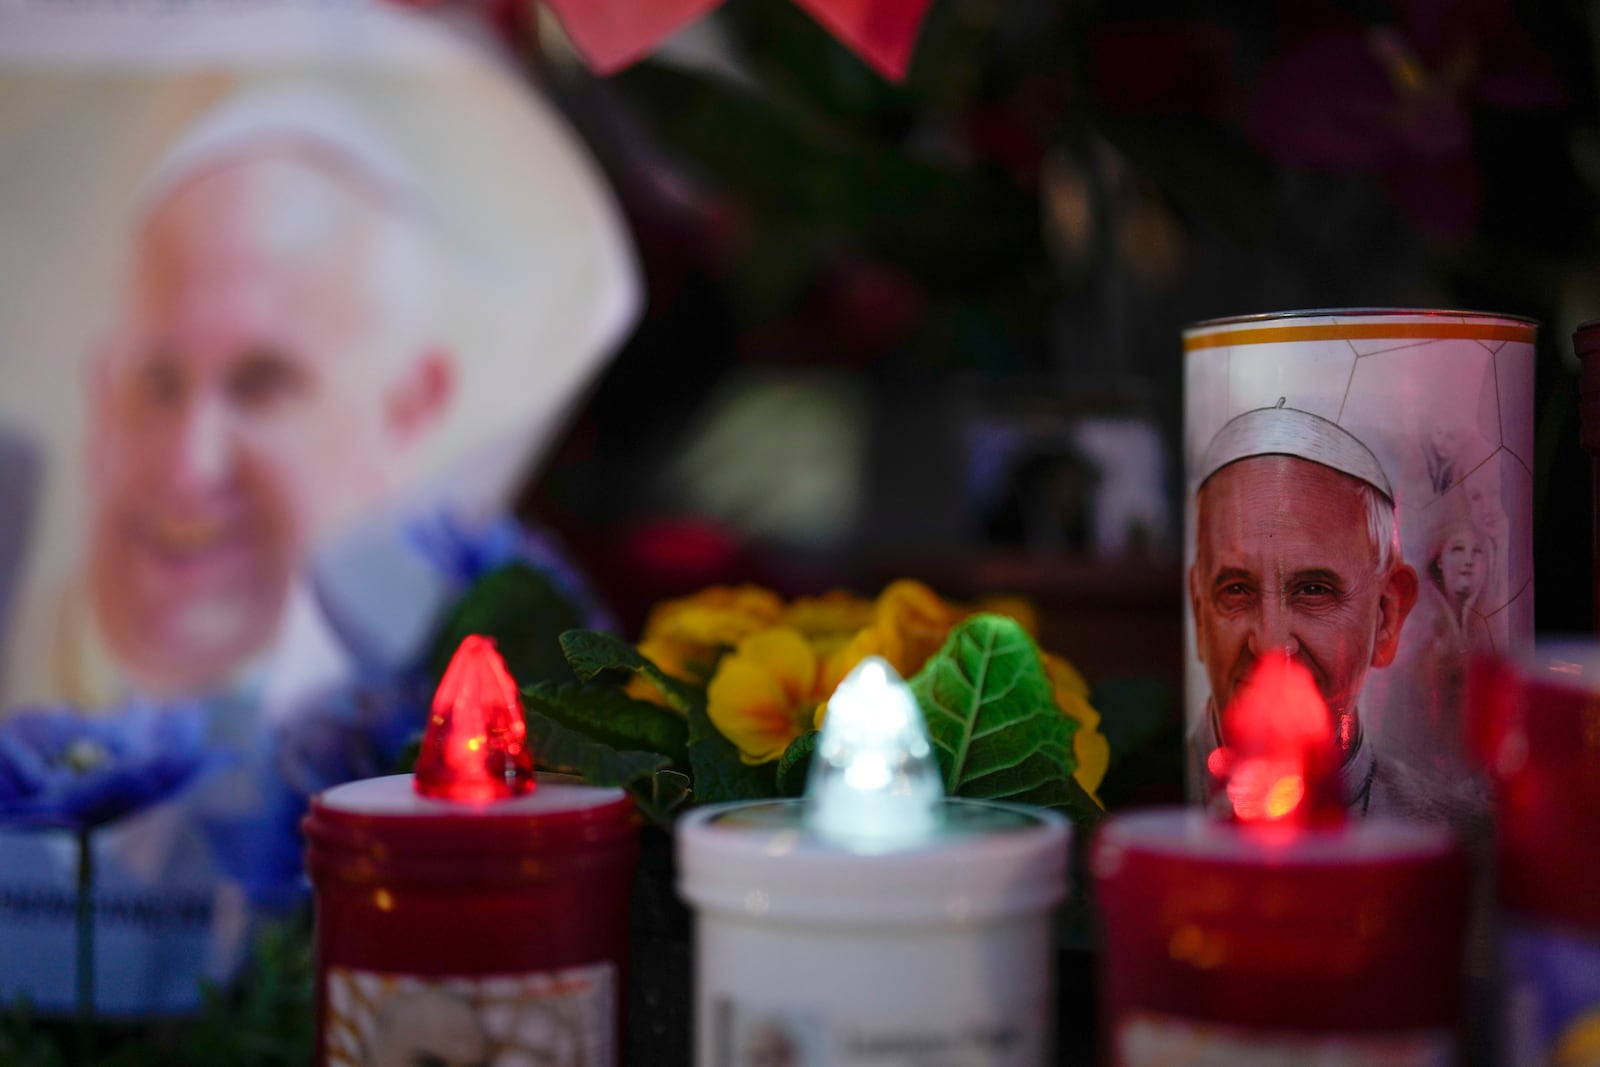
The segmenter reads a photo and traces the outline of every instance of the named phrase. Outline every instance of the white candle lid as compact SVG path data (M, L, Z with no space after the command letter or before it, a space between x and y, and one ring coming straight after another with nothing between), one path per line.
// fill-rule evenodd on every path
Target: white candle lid
M1454 838L1446 827L1416 821L1374 816L1329 829L1245 825L1224 821L1192 808L1167 808L1133 812L1110 819L1101 831L1096 867L1117 849L1227 863L1303 866L1359 865L1444 855L1454 849Z
M944 801L940 828L924 841L886 851L864 850L829 841L808 830L799 799L707 806L684 816L677 828L680 894L695 907L775 921L886 926L984 922L1046 911L1066 895L1070 823L1049 810L983 801L951 799Z
M330 810L357 815L377 816L526 817L580 811L617 803L625 796L623 790L574 784L539 775L536 789L526 795L478 804L421 796L413 787L414 774L402 774L352 781L331 788L318 795L318 804Z

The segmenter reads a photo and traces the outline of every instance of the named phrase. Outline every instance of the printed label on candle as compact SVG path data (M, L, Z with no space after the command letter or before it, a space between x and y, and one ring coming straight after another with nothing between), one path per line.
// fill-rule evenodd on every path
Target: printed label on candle
M615 968L607 962L556 971L484 977L435 978L331 968L327 975L326 1061L332 1067L409 1067L419 1064L552 1063L610 1067L615 1063L614 1029Z
M1516 1067L1528 1065L1593 1063L1600 1055L1600 941L1572 936L1571 932L1514 928L1507 934L1504 944L1506 1030L1508 1043L1506 1062Z
M1126 1019L1118 1029L1118 1058L1123 1067L1291 1067L1313 1063L1321 1067L1451 1067L1458 1062L1454 1040L1442 1030L1383 1036L1355 1034L1309 1035L1265 1033L1182 1018L1142 1014Z
M789 1067L998 1067L1025 1067L1044 1062L1046 1049L1045 1012L1042 1003L1010 1005L1005 1010L968 1015L936 1013L934 1018L899 1021L879 1018L869 1011L854 1019L816 1008L761 1007L725 998L716 1003L715 1067L752 1067L779 1063Z

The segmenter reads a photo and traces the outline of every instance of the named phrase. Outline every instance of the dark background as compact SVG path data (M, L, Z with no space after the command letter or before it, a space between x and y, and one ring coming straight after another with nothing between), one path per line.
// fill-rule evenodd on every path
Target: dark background
M886 83L789 2L733 0L653 59L606 80L585 72L549 23L539 39L538 73L602 161L623 200L643 258L650 303L640 327L587 398L525 496L525 510L558 531L633 631L655 600L718 582L756 580L792 595L843 585L871 595L892 576L918 576L952 597L1001 590L1026 593L1042 608L1044 637L1095 680L1136 672L1181 678L1181 328L1211 317L1319 307L1443 307L1505 312L1539 320L1535 529L1540 632L1591 628L1590 462L1579 446L1573 327L1600 312L1600 142L1593 63L1597 29L1587 4L1476 0L1153 2L936 0L905 84ZM1166 502L1166 516L1106 553L1091 538L1097 465L1059 443L1075 424L1107 417L1156 435L1166 467L1141 476ZM1025 442L998 468L983 462L1000 439Z

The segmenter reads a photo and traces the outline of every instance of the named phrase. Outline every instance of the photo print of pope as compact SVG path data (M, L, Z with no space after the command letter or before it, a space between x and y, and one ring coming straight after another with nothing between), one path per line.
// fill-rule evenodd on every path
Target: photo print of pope
M517 489L633 324L641 302L631 239L603 174L555 110L478 46L381 4L349 14L340 33L318 36L319 18L266 5L257 18L202 15L119 47L149 49L139 62L5 62L8 18L28 30L28 16L0 14L0 348L0 468L35 472L0 484L0 556L16 555L0 599L0 715L41 707L83 717L116 716L126 707L199 708L213 771L184 794L95 833L97 891L108 918L99 928L98 1004L111 1013L190 1009L202 975L228 975L253 919L303 887L297 826L305 795L365 742L348 692L398 677L415 662L461 579L423 536L442 526L465 535L505 523ZM0 906L0 956L40 962L0 977L0 993L50 1008L72 1004L71 922ZM52 835L0 832L0 899L70 900L74 864Z
M637 300L631 250L598 175L547 113L504 98L474 120L483 131L445 134L438 104L401 116L405 100L286 80L227 93L184 126L133 185L125 224L109 230L106 299L85 306L75 406L34 445L71 476L46 485L43 515L28 550L32 565L0 671L0 704L56 700L91 708L127 700L232 696L282 719L301 694L412 650L434 604L406 557L405 522L444 513L468 523L497 513L634 314ZM18 409L44 375L23 373ZM475 165L499 133L495 166ZM36 413L65 407L61 397L41 397Z
M1403 785L1388 773L1363 721L1361 696L1370 671L1388 668L1397 657L1403 626L1419 595L1418 574L1403 558L1393 489L1380 461L1361 441L1332 421L1281 404L1244 412L1225 424L1206 446L1196 473L1195 556L1186 580L1198 656L1208 684L1207 710L1190 738L1191 775L1211 790L1204 758L1223 741L1220 716L1262 655L1278 650L1307 667L1327 705L1342 758L1342 786L1347 804L1358 814L1392 812L1404 806Z

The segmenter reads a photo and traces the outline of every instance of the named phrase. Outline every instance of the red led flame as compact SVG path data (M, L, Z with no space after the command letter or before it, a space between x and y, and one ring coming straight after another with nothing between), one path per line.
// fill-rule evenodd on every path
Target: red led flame
M526 728L517 688L492 640L473 634L460 643L438 686L415 769L414 788L422 796L481 804L527 793L535 788L532 754L526 742Z
M1208 758L1208 770L1221 781L1235 818L1246 823L1272 825L1328 826L1344 821L1345 810L1339 787L1339 754L1335 743L1331 716L1308 669L1280 651L1262 657L1223 715L1222 730L1224 744Z

